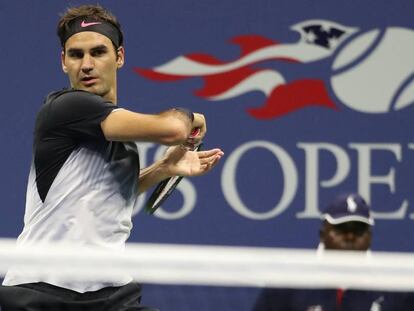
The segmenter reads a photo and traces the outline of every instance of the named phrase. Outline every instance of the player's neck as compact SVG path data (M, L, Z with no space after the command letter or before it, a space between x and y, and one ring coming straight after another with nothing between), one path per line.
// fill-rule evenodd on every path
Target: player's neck
M107 99L111 101L114 105L117 105L117 85L116 80L113 86L107 95L108 95L108 98Z
M113 89L104 96L103 97L111 102L115 105L117 105L117 94L116 87L113 88Z
M107 93L103 94L97 94L103 97L105 99L111 102L115 105L117 105L117 87L115 83L109 90Z

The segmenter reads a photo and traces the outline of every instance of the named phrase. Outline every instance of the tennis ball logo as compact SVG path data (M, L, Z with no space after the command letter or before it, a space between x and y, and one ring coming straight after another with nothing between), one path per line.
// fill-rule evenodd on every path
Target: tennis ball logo
M391 27L382 32L378 28L361 34L343 47L339 52L332 65L333 74L331 80L331 85L335 94L342 103L355 110L367 113L384 113L394 110L400 110L414 103L414 30L403 28Z

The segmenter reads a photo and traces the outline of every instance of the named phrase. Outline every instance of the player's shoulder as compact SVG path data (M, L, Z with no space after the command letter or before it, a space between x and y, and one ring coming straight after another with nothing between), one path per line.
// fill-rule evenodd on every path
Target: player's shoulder
M100 118L108 114L117 107L117 106L100 96L89 92L79 90L67 89L62 90L49 93L43 104L38 112L36 120L37 126L42 126L51 127L60 124L67 124L71 122L77 122L81 120Z
M63 89L63 90L52 92L47 96L43 105L40 110L39 114L44 114L48 116L52 115L55 117L61 117L64 119L84 115L95 115L115 109L117 106L100 96L86 91L70 89Z
M96 103L102 103L109 102L102 97L98 95L83 90L67 89L61 89L63 90L54 91L48 94L45 100L44 104L48 105L49 104L63 104L68 103L72 104L89 102Z

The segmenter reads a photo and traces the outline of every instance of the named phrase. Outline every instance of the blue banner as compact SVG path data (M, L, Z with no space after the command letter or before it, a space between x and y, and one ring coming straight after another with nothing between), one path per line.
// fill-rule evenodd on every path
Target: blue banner
M373 250L414 251L414 246L406 237L413 233L414 201L412 182L414 162L414 141L412 136L414 112L414 23L412 17L414 1L330 1L326 0L254 1L250 0L197 2L188 0L153 1L100 1L119 18L125 34L126 64L119 72L118 99L121 106L138 112L155 113L178 105L206 115L208 127L205 148L220 147L226 154L214 171L202 177L184 179L175 192L154 216L143 212L144 194L137 202L131 241L146 242L316 248L321 211L337 193L357 191L371 203L376 221L373 234ZM47 92L68 86L67 77L61 72L59 43L55 33L58 16L70 3L50 1L32 1L5 2L0 5L0 21L3 37L0 53L3 106L1 116L1 170L2 174L0 232L1 236L16 237L23 227L26 182L31 158L32 131L36 114ZM148 165L164 151L163 147L145 143L140 145L142 165Z

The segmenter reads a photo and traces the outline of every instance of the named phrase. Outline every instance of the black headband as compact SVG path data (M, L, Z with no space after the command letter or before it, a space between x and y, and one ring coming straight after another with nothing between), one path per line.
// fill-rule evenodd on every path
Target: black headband
M108 37L117 48L122 45L123 41L123 37L121 32L119 28L109 22L93 20L83 17L82 18L78 18L69 23L69 25L67 26L62 38L62 46L64 46L67 40L73 35L80 32L89 31L96 32Z

